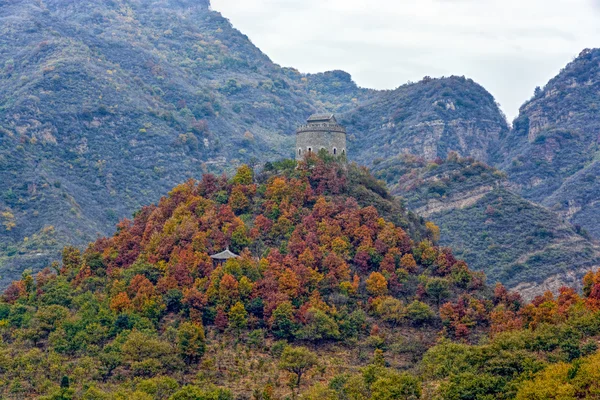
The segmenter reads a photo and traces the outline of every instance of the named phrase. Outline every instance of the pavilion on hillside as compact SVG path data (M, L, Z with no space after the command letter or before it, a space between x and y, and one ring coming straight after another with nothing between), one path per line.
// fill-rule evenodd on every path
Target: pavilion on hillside
M227 260L235 258L239 258L239 255L238 255L234 253L229 250L229 247L227 247L226 250L216 254L210 256L216 263L220 264L224 264Z

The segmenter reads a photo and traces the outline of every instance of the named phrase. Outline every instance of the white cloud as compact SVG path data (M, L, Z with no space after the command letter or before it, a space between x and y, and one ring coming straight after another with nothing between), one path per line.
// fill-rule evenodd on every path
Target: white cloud
M600 0L273 0L212 0L213 9L219 11L278 64L297 68L303 72L320 72L333 69L341 69L351 73L358 85L382 89L394 88L410 80L416 81L427 75L433 76L464 75L474 79L488 89L502 105L510 119L516 116L519 106L532 95L535 86L542 86L584 48L600 46L600 27L598 23Z

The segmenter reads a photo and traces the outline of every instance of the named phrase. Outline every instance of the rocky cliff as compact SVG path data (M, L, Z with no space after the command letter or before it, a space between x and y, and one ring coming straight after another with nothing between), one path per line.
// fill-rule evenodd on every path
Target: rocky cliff
M525 197L549 207L573 223L582 226L596 238L600 238L598 203L600 196L600 182L598 182L600 141L600 50L585 50L542 89L537 89L533 98L524 104L510 134L506 136L498 150L493 156L495 163L507 172L515 189Z

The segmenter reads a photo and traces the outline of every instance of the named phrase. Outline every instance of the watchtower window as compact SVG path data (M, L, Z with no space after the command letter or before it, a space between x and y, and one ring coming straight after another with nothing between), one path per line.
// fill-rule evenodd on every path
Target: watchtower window
M342 155L345 155L346 153L344 148L342 151Z
M298 154L301 155L302 154L302 150L300 149L298 149Z
M337 150L335 147L333 150L333 154L336 155L337 155Z
M308 149L309 154L310 153L312 153L312 149L310 146Z

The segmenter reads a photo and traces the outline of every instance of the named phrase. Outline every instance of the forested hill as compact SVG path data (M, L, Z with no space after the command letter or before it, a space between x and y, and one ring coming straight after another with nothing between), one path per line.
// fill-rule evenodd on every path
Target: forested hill
M380 134L375 132L387 123L407 125L393 134L410 136L397 143L413 143L415 133L426 143L396 147L397 151L428 151L437 155L452 149L467 154L480 154L480 142L472 132L489 132L492 140L507 127L491 96L477 85L460 77L409 84L398 90L380 92L358 88L347 73L339 71L310 75L276 65L220 14L208 8L208 1L176 0L113 0L53 1L21 0L4 2L0 8L0 211L0 286L5 285L25 268L38 269L57 256L64 243L83 245L99 235L110 234L116 222L144 204L155 202L176 184L209 171L220 172L239 163L280 159L292 155L295 128L316 110L346 113L350 124L349 150L352 156L367 163L376 155L364 145L366 138L378 149L396 140L387 128ZM439 150L427 150L437 141ZM477 110L477 103L485 104L485 110ZM462 139L474 142L466 145L459 144Z
M464 325L461 315L448 311L444 336L471 339L485 332L486 312L493 308L481 274L470 272L465 263L454 258L450 250L435 245L439 233L435 225L421 225L416 217L407 212L364 168L314 157L298 165L292 161L269 164L256 178L249 167L242 166L230 180L205 174L200 182L191 180L174 188L158 205L142 207L132 221L122 220L114 237L97 240L82 253L72 246L64 249L62 262L33 276L26 274L6 290L0 308L3 338L0 360L3 375L0 386L3 396L61 394L60 379L67 375L75 397L91 392L118 392L127 397L136 391L146 392L139 380L153 378L156 385L174 382L165 389L176 393L178 385L195 384L195 391L215 384L246 398L271 386L272 398L283 398L291 389L281 381L287 374L277 368L279 358L286 356L285 341L320 349L323 372L304 379L314 382L329 378L336 372L355 373L370 360L373 348L386 347L408 335L415 342L388 359L394 367L410 368L434 342L442 327L441 305L463 305L478 316L474 324ZM242 256L218 266L208 256L228 248ZM23 370L19 365L40 349L51 356ZM397 375L408 381L417 394L418 382L407 375Z
M34 275L26 273L5 291L0 302L0 394L5 399L125 399L214 400L300 398L305 400L471 398L563 399L590 398L599 388L600 274L587 274L584 280L584 297L564 287L556 299L550 292L528 304L499 284L491 291L481 273L474 273L448 249L436 245L440 230L432 223L422 225L364 169L327 159L310 158L298 165L291 161L270 164L257 176L245 165L230 179L209 174L176 187L156 205L142 207L132 221L122 220L114 237L99 239L82 252L73 247L64 248L62 261ZM228 247L241 255L219 266L209 255Z
M527 200L512 190L506 174L471 158L461 158L452 153L447 159L430 161L414 156L406 156L388 159L375 166L377 176L387 181L392 193L403 197L409 209L439 225L441 232L441 243L450 247L474 269L484 271L492 283L498 281L512 288L517 288L522 295L531 298L548 290L556 291L564 285L580 288L581 279L587 271L600 266L600 250L587 233L544 207Z

